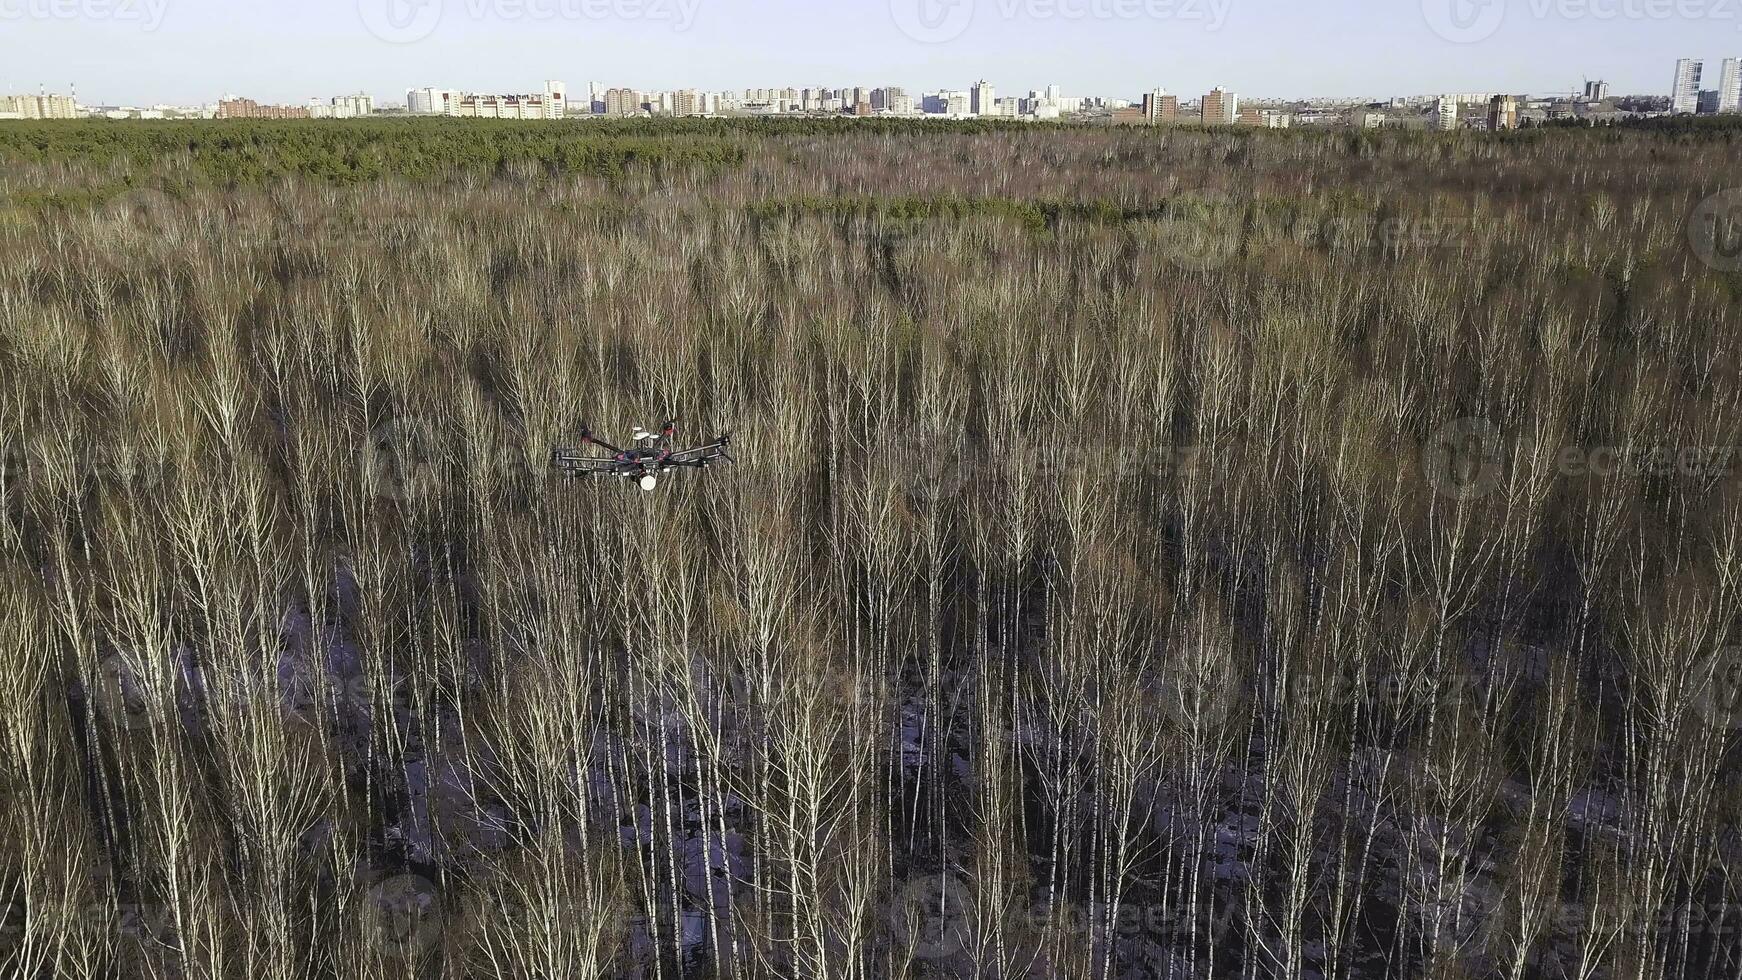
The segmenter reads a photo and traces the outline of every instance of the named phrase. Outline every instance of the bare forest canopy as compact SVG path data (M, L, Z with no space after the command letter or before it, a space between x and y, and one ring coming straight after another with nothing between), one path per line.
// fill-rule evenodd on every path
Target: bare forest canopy
M0 974L19 977L608 978L1693 977L1741 972L1742 493L1742 261L1698 232L1734 171L1733 130L1666 127L1451 136L872 124L417 124L409 123L0 126ZM671 479L656 493L553 479L543 463L586 424L611 435L676 414L695 437L733 432L738 467Z

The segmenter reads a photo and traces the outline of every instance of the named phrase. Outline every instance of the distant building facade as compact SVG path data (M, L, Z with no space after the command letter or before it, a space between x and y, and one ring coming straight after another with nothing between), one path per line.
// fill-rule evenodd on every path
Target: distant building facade
M604 100L605 114L611 116L627 116L640 115L644 97L638 91L624 88L613 88L606 91Z
M1695 59L1679 59L1676 64L1676 73L1671 99L1671 111L1678 114L1692 114L1698 111L1700 87L1703 73L1703 62Z
M75 97L45 93L36 95L0 96L0 118L8 118L30 120L63 120L80 118L81 114Z
M1449 96L1443 96L1435 103L1435 127L1442 131L1448 131L1455 130L1459 123L1459 104L1455 97Z
M1178 119L1179 106L1178 97L1167 95L1163 89L1157 89L1143 97L1141 108L1143 121L1151 125L1174 123Z
M308 119L313 117L311 110L305 106L262 105L251 99L243 98L230 98L219 101L216 118L221 119Z
M407 96L407 112L418 115L457 115L457 106L462 94L456 90L427 87L408 91Z
M1722 63L1719 92L1719 113L1735 113L1742 112L1742 58L1726 58Z
M373 97L360 93L332 98L330 106L332 118L363 118L372 114L374 110Z
M996 100L995 88L989 81L981 80L972 87L969 111L976 115L992 115L996 114L995 106Z
M1493 132L1516 129L1519 122L1519 102L1517 98L1509 95L1497 95L1490 101L1488 123L1489 130Z
M1202 123L1206 125L1227 125L1235 123L1239 117L1238 96L1219 87L1204 96L1201 105L1200 115Z

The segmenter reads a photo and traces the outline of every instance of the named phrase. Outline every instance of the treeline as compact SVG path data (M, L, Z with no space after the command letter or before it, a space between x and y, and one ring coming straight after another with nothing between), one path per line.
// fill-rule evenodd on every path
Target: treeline
M631 123L552 123L409 119L356 121L41 122L0 126L0 160L16 163L72 163L142 172L161 162L185 169L199 180L223 186L297 178L341 186L381 179L424 181L460 175L506 174L521 166L553 176L574 175L617 178L632 170L715 170L742 165L745 150L724 128L674 127L665 131Z
M992 121L776 119L575 120L556 122L404 118L363 120L12 122L0 127L0 161L12 167L82 167L134 187L172 173L176 180L230 187L296 179L341 186L385 179L428 183L458 177L524 176L604 178L618 182L643 172L672 178L691 169L707 175L742 168L751 156L824 139L834 145L941 141L944 145L993 136L1037 146L1075 139L1097 144L1114 138L1130 153L1166 158L1170 146L1205 144L1240 150L1260 142L1268 151L1357 155L1394 151L1420 152L1455 144L1531 145L1537 129L1497 136L1306 128L1267 132L1238 127L1121 127L1111 137L1105 128ZM1632 120L1600 131L1626 130L1637 144L1669 139L1727 145L1737 132L1735 122L1720 117ZM1561 151L1577 146L1577 137L1562 132L1551 137Z

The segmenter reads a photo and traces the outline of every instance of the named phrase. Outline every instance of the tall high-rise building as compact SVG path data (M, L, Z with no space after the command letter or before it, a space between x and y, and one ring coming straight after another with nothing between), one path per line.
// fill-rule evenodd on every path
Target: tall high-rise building
M1205 95L1201 104L1201 121L1206 125L1230 125L1235 123L1239 118L1238 96L1219 87Z
M1151 125L1177 122L1178 110L1178 99L1174 96L1167 95L1164 90L1157 88L1143 97L1141 108L1144 122ZM1056 100L1048 103L1057 107Z
M1723 113L1735 113L1742 112L1742 58L1726 58L1722 63L1722 68L1719 92L1719 111Z
M38 95L0 96L0 117L36 120L49 119L75 119L81 117L76 97L43 93Z
M1490 102L1488 121L1489 130L1493 132L1516 129L1518 124L1519 105L1517 98L1509 95L1497 95Z
M693 89L672 92L672 114L680 116L708 116L717 114L718 106L716 94Z
M605 114L619 116L640 115L643 98L639 92L624 88L612 88L605 93Z
M568 90L565 82L554 80L546 80L544 85L543 117L547 120L560 120L566 117Z
M981 80L973 86L971 91L969 111L976 115L995 115L996 95L994 86L989 81Z
M1594 81L1586 80L1584 88L1584 100L1588 102L1601 102L1607 99L1609 95L1609 85L1606 81L1598 80Z
M1677 60L1675 81L1672 91L1672 111L1676 113L1694 114L1698 109L1700 87L1703 71L1703 62L1693 59L1684 59Z
M367 94L360 93L353 95L331 98L329 114L331 118L364 118L370 115L374 109L373 98Z
M1442 131L1448 131L1455 130L1458 126L1459 115L1458 100L1452 96L1443 96L1436 102L1436 128Z
M407 108L410 113L422 115L451 115L456 111L460 93L454 90L427 87L408 91L407 96Z

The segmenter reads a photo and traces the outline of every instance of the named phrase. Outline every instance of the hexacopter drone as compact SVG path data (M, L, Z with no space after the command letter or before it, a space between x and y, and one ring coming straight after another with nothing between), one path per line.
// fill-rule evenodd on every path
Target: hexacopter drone
M731 437L721 436L709 445L687 450L675 450L676 421L667 421L657 436L639 427L634 431L635 449L621 449L594 436L589 429L583 428L580 439L584 447L600 447L614 454L609 458L590 456L582 449L556 449L552 455L552 468L570 475L583 477L603 476L637 480L643 490L652 491L657 488L660 476L669 470L704 469L721 461L734 462L728 451Z

